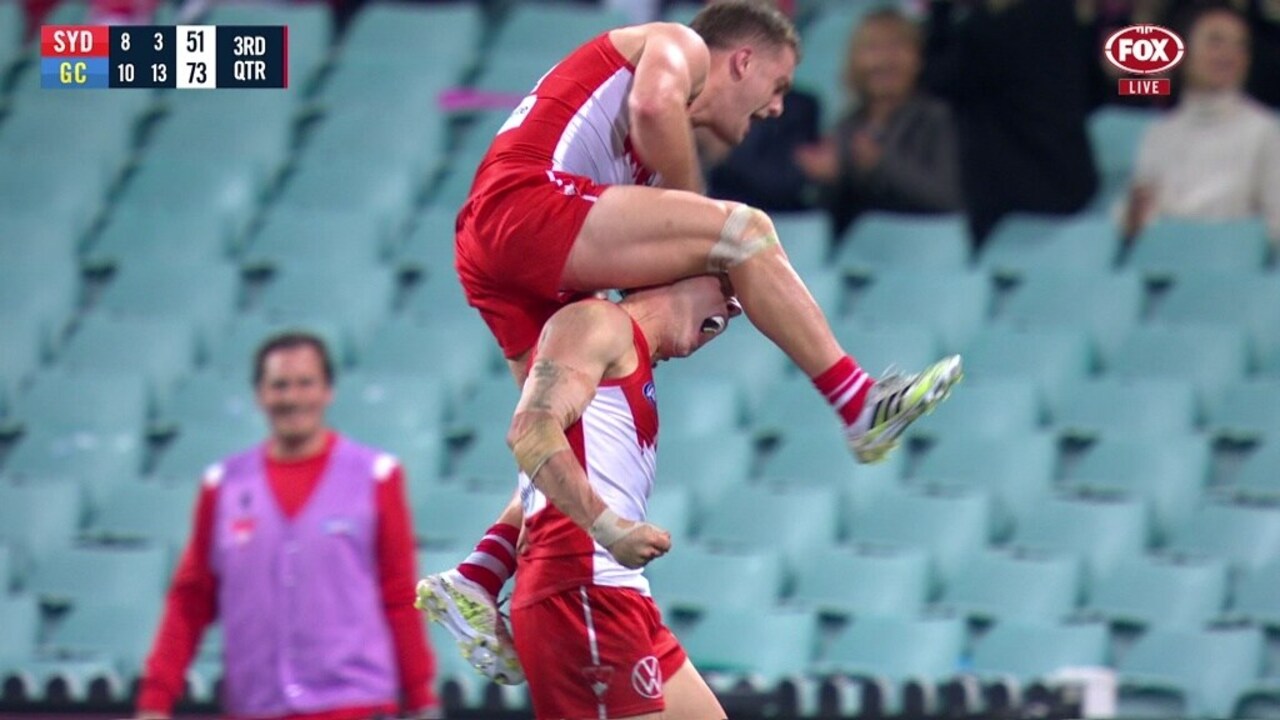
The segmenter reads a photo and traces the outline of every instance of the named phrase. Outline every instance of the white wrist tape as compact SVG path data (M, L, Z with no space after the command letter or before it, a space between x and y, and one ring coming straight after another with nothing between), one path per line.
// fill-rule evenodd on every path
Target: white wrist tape
M623 520L612 509L607 508L595 518L589 530L590 536L601 545L607 549L633 532L640 528L643 523L639 522L634 522L627 526L622 525Z

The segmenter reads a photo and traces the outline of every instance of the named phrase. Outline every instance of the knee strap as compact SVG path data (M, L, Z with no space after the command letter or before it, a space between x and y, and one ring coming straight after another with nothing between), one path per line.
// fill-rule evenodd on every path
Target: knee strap
M737 205L730 213L726 220L719 237L708 257L707 268L709 273L722 273L746 261L755 255L780 242L765 212L746 205Z

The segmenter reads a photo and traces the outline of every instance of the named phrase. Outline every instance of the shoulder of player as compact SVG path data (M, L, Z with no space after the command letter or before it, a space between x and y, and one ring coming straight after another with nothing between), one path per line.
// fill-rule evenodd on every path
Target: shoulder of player
M568 354L587 356L606 362L611 361L632 346L631 315L611 301L591 299L577 302L560 309L546 323L540 356L547 357L547 350L554 350L556 355Z

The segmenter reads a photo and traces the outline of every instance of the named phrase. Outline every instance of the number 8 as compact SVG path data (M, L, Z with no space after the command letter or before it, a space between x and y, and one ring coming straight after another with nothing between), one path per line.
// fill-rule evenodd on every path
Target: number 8
M131 42L130 32L125 32L121 34L121 49L126 52L130 50Z

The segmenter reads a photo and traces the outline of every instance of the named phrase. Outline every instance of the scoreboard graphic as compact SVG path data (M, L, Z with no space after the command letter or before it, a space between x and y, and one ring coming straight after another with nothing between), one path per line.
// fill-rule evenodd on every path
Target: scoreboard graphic
M288 26L203 26L43 26L41 33L41 87L48 89L164 88L185 89L255 88L280 89L288 87Z

